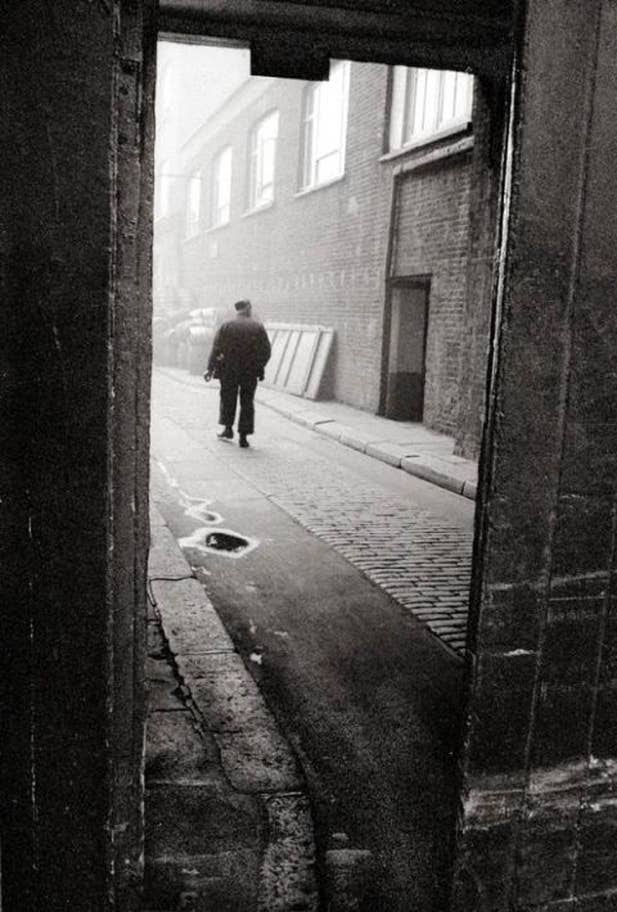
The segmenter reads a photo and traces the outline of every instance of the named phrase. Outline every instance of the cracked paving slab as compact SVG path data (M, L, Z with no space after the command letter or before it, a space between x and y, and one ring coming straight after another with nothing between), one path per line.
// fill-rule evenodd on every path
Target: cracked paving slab
M146 770L146 861L144 903L150 912L187 908L199 912L251 912L255 909L265 912L316 912L318 905L315 871L315 848L311 814L296 761L208 599L157 511L153 511L149 588L152 604L149 616L147 670L149 693Z

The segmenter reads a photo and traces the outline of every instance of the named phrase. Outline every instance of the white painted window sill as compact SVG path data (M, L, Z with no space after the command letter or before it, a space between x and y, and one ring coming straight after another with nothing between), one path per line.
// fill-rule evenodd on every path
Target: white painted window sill
M231 219L227 220L227 221L211 226L206 229L206 233L209 234L216 232L224 228L228 227L231 223Z
M344 180L346 178L344 173L327 181L304 188L293 195L295 199L301 198L320 190L328 188Z
M410 143L399 149L396 149L382 155L379 160L383 163L406 156L429 148L449 138L472 136L471 132L472 126L471 122L464 122L439 131L418 139ZM450 148L446 145L444 149Z
M265 211L272 209L274 205L274 200L273 200L260 204L249 209L242 213L241 218L247 218Z

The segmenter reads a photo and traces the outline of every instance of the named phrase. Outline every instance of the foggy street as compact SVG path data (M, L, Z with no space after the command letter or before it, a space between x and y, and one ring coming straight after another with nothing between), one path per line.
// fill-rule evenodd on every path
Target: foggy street
M454 757L457 741L462 664L457 655L437 639L412 612L415 603L420 614L465 599L471 548L473 503L346 448L257 405L256 434L248 451L217 439L218 385L183 383L161 371L154 376L152 432L153 496L300 761L314 809L318 855L341 846L370 853L362 857L369 888L363 909L442 909L450 859L455 790ZM247 544L242 551L217 551L211 534L224 541L223 533L241 536ZM398 600L376 584L381 578Z

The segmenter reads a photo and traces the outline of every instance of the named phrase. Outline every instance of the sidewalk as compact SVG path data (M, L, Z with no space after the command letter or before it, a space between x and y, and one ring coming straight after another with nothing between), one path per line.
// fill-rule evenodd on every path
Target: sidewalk
M148 623L148 712L146 766L146 823L144 909L156 912L183 910L227 912L253 909L257 912L316 912L318 905L312 816L302 777L293 754L197 578L155 506L151 518L151 547L148 576L150 601Z
M309 400L259 385L256 400L295 422L308 427L345 445L453 492L473 500L476 496L477 482L477 462L453 455L454 439L427 429L420 423L400 422L367 413L347 405L332 401L322 402ZM191 376L185 371L173 368L156 368L180 382L199 387L205 382L200 376Z

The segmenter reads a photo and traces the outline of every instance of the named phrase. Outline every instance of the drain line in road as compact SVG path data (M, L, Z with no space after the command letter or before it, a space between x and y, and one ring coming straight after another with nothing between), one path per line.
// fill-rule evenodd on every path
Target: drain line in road
M180 505L183 508L185 515L201 523L207 523L211 525L219 524L222 520L221 515L208 509L210 501L206 499L195 497L183 490L177 480L160 460L155 461L163 474L169 486L177 492Z

